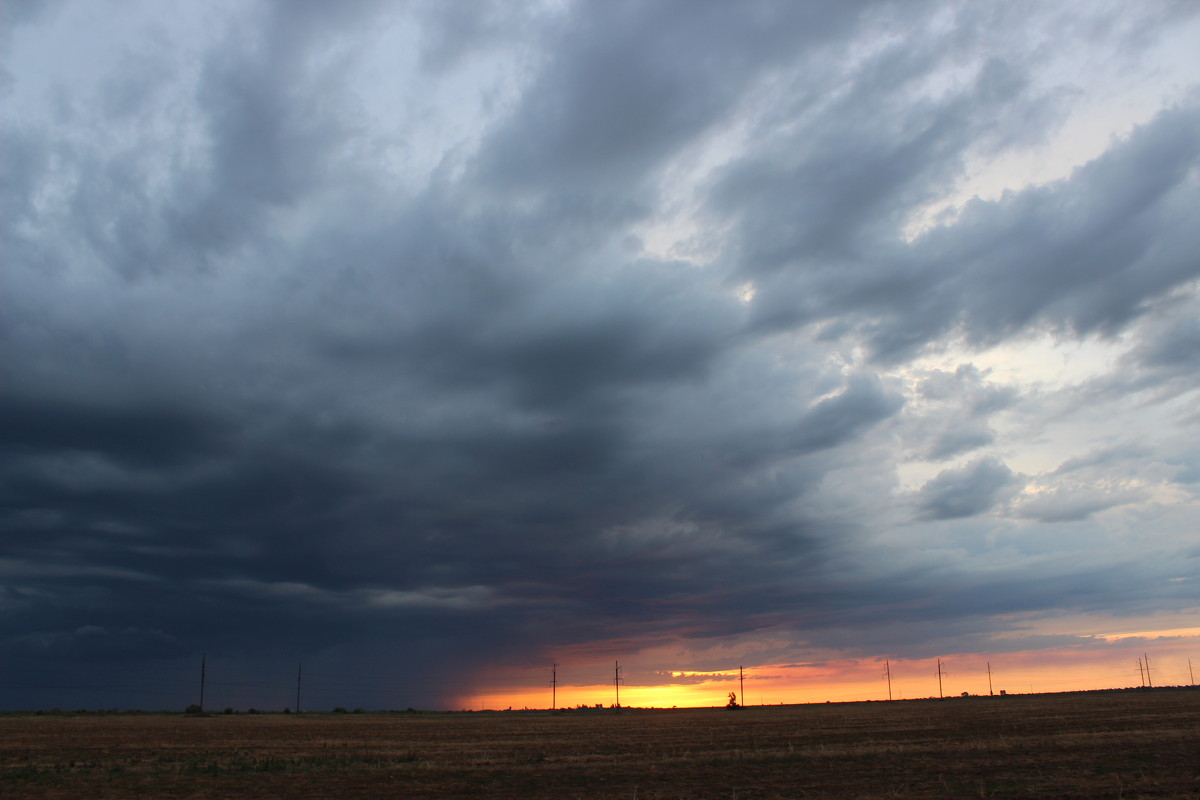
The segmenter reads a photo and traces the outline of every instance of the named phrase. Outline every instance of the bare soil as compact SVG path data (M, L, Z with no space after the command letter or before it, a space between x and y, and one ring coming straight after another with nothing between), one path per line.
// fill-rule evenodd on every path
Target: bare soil
M0 798L455 798L672 798L981 798L1200 798L1200 690L1174 690L720 709L423 714L184 715L12 715L0 717Z

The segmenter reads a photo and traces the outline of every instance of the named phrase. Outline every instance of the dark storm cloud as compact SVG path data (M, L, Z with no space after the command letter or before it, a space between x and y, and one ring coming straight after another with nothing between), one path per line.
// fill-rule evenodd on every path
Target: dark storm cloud
M203 420L192 418L189 410L146 407L135 410L123 407L88 407L84 404L38 398L38 402L9 397L5 408L0 414L0 447L12 457L22 453L70 450L101 454L120 462L150 466L168 466L171 461L192 459L200 452L217 446L221 432L205 425Z
M1134 357L1145 366L1167 368L1192 371L1200 362L1200 321L1193 319L1177 319L1158 334L1154 340L1146 342L1133 353Z
M846 33L866 3L855 2L822 9L803 4L754 3L739 8L718 2L663 2L650 6L624 0L612 3L582 4L564 24L545 65L518 105L509 123L497 131L480 158L481 173L504 189L548 189L556 193L635 192L670 157L727 114L755 76L786 58Z
M1136 344L1122 356L1121 363L1123 369L1109 381L1099 382L1093 389L1099 395L1137 391L1141 391L1161 402L1184 396L1195 389L1197 382L1200 345L1200 327L1196 322L1194 309L1168 301L1156 305L1154 316L1139 328Z
M934 478L923 485L918 493L917 504L920 518L931 520L946 520L974 516L988 511L1003 498L1003 492L1013 486L1015 477L1010 469L1000 461L991 457L972 461L960 468L943 470Z
M829 150L818 150L795 166L777 160L742 167L719 187L720 209L743 208L743 259L763 281L756 312L763 325L796 325L838 316L842 325L858 316L864 337L878 357L898 358L955 329L973 341L990 344L1034 323L1079 333L1113 333L1146 310L1148 301L1197 277L1197 264L1187 254L1197 234L1178 217L1178 209L1194 204L1195 185L1187 179L1200 147L1196 110L1189 108L1166 111L1066 181L1009 195L996 202L972 200L956 224L932 230L907 248L881 237L898 231L876 229L910 201L907 185L923 190L940 177L927 171L946 168L946 152L961 150L976 132L958 129L954 102L930 110L909 130L910 144L883 129L875 133L879 141L855 142L843 131L828 132ZM861 150L876 153L873 161L849 156ZM971 97L970 108L990 102ZM836 192L853 193L841 201Z
M921 88L973 51L983 24L964 11L940 34L909 4L685 3L585 3L561 8L428 4L410 18L382 5L247 5L177 52L166 46L117 54L92 95L83 81L50 113L23 94L3 129L0 297L0 521L4 659L23 688L3 703L64 705L38 682L80 686L76 661L104 662L100 684L187 674L203 651L227 674L287 673L302 658L317 675L416 675L417 700L373 677L333 704L452 704L454 682L485 673L483 665L540 658L561 646L611 648L802 629L827 642L895 612L925 634L950 617L966 642L979 616L1088 601L1079 588L1105 564L997 579L986 600L965 604L974 574L959 564L900 566L863 555L864 531L908 499L924 521L966 520L999 508L1023 481L990 452L930 479L915 496L893 500L896 448L933 462L987 449L998 437L994 419L1020 399L973 366L946 373L915 368L911 393L885 369L957 332L979 344L1049 326L1065 335L1119 332L1195 277L1195 108L1167 110L1066 180L967 205L961 218L906 242L900 234L914 205L933 200L964 173L964 158L1037 141L1055 122L1065 90L1035 88L1029 54L990 58L941 92ZM431 108L371 100L380 74L432 95L479 68L480 53L515 53L520 64L460 142L439 143L428 163L414 156ZM646 246L664 206L699 206L715 249L694 261ZM1071 523L1134 497L1065 484L1043 502L1014 506L1021 519ZM1141 335L1138 369L1185 371L1192 331L1182 319ZM416 30L410 75L389 42L377 62L362 54L399 23ZM705 158L715 161L689 194L674 181Z
M979 280L968 297L973 301L963 319L970 336L985 341L1040 317L1055 327L1069 328L1078 333L1114 332L1146 309L1147 300L1196 277L1197 266L1179 247L1195 235L1177 224L1177 204L1196 191L1185 179L1195 162L1200 142L1195 109L1178 109L1161 114L1102 157L1082 168L1070 180L1043 190L1024 192L1010 202L972 207L955 233L975 240L975 251L959 250L961 254L975 257L977 266L956 281ZM1034 259L1012 246L1019 240L1039 242ZM953 247L952 239L934 233L929 244L939 249Z
M976 342L995 342L1033 322L1083 333L1115 331L1144 310L1147 300L1197 277L1195 261L1186 255L1195 235L1177 214L1194 203L1195 182L1186 180L1200 146L1195 108L1167 110L1068 180L1011 194L996 202L972 201L956 224L932 230L908 247L896 241L907 212L962 174L967 147L998 147L1009 132L1046 130L1069 97L1030 91L1023 66L993 57L979 69L975 79L934 98L913 99L913 89L965 41L960 29L944 39L918 31L873 56L833 94L827 113L815 114L807 103L762 129L763 146L725 168L708 199L718 217L738 219L736 255L746 273L760 282L754 310L759 326L791 326L836 318L842 326L854 320L877 355L895 359L956 328Z
M175 639L159 631L144 631L133 629L111 632L96 626L86 626L69 633L58 632L27 634L8 641L8 645L20 655L51 660L80 660L91 663L98 661L125 660L132 658L151 659L185 654L187 650Z

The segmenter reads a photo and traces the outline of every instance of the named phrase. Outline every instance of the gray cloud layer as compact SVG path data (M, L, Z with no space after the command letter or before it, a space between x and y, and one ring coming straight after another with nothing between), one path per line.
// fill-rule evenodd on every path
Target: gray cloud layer
M904 234L916 209L950 194L975 163L1026 151L1053 137L1080 92L1055 77L1040 42L1059 15L1087 17L1069 51L1112 53L1136 65L1189 7L1109 12L1063 5L1022 17L956 4L654 3L432 5L404 14L387 5L258 4L191 26L133 6L114 12L57 4L12 20L0 192L0 517L4 666L19 687L0 695L3 705L119 704L171 704L204 650L230 675L286 674L299 658L355 680L341 704L448 705L490 665L535 662L573 645L604 653L669 641L751 640L757 631L865 654L927 654L931 647L985 647L994 615L1065 608L1116 613L1184 608L1178 588L1143 588L1180 565L1130 559L1121 541L1062 551L1031 566L1020 557L1036 526L1085 522L1169 488L1178 504L1195 503L1195 417L1180 412L1141 450L1091 438L1038 477L1005 462L1038 442L1037 426L1084 416L1085 398L1131 420L1194 400L1200 108L1193 91L1066 176L964 204L959 215L917 235ZM946 373L920 360L949 349L1015 346L1045 334L1066 342L1128 342L1117 371L1060 391L1009 385L968 364ZM1011 546L955 556L935 545L989 518L1012 534ZM913 492L898 485L901 467L934 466ZM879 530L895 532L895 551L867 544ZM74 53L93 25L103 46Z

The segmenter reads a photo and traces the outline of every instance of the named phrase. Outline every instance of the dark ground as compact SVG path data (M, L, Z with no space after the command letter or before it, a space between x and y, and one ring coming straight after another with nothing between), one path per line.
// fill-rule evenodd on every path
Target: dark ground
M424 714L184 715L9 715L0 717L0 798L330 798L637 798L956 798L1200 798L1200 689L1097 693L723 709Z

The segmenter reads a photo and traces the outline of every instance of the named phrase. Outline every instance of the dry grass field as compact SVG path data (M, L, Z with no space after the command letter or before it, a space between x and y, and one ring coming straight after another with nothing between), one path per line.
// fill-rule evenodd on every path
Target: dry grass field
M0 717L0 798L451 798L739 798L1019 797L1030 798L1200 798L1200 691L1177 690L748 708L736 711L720 709L429 714L183 715L13 715Z

